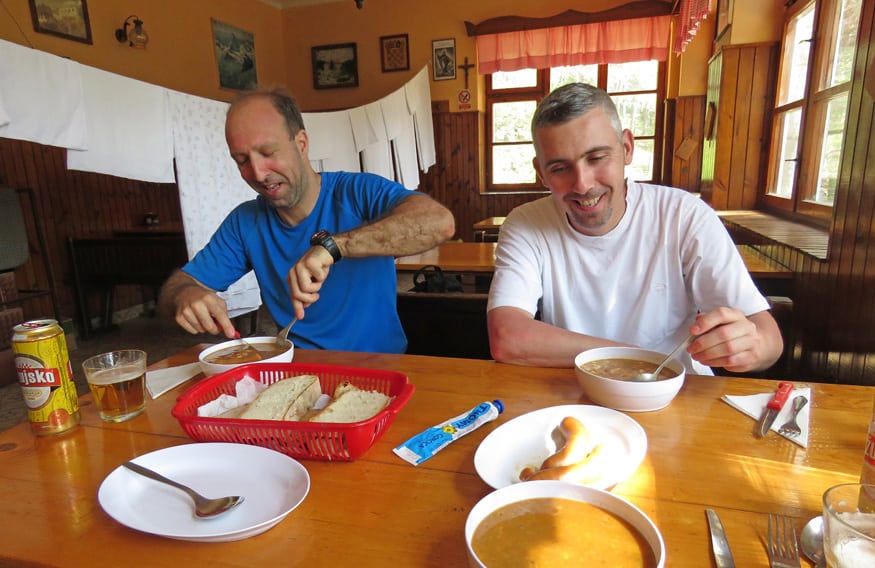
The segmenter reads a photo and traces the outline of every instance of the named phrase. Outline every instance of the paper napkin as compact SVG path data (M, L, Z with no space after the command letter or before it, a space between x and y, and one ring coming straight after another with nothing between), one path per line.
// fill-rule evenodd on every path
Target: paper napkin
M146 387L150 394L153 400L175 387L193 377L202 371L198 362L194 362L189 364L146 372Z
M793 411L793 401L795 397L801 395L806 397L809 401L801 410L797 417L797 422L801 430L801 434L795 437L779 434L804 448L808 448L808 441L811 401L811 391L810 387L794 389L791 393L782 409L773 423L770 429L777 433L779 428L789 419ZM757 421L760 419L766 405L774 395L774 391L752 395L744 396L722 395L721 400Z

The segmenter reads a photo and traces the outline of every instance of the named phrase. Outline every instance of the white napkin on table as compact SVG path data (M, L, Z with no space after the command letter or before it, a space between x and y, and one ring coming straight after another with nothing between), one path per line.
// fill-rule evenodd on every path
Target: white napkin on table
M797 423L800 427L802 433L795 437L778 433L804 448L808 447L809 422L811 403L811 391L810 387L794 389L791 393L782 409L777 416L770 429L777 433L779 428L788 420L793 411L793 401L796 396L803 395L808 399L808 403L803 407L797 417ZM773 392L745 396L723 395L721 400L757 421L760 419L767 404L775 394Z
M146 372L146 387L150 394L153 400L182 383L188 380L201 372L200 364L196 362L189 364Z

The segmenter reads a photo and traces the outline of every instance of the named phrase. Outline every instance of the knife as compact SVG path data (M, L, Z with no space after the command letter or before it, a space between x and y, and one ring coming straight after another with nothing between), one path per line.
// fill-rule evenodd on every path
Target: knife
M713 553L717 568L735 568L735 564L721 520L715 511L711 509L706 509L706 513L710 530Z
M778 388L773 397L767 404L761 417L754 431L755 436L760 438L766 435L786 402L794 387L792 382L779 382Z

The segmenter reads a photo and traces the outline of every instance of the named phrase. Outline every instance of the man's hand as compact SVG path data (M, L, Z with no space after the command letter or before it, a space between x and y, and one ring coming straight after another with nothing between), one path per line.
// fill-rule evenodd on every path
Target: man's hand
M287 278L294 312L297 319L304 319L305 309L318 300L320 296L319 291L330 272L330 268L334 262L330 253L321 246L314 246L307 251L289 271Z
M777 324L767 311L757 313L747 317L738 310L726 307L722 307L698 315L696 321L690 328L690 332L699 336L687 349L694 360L711 367L720 367L732 372L743 372L766 369L777 361L783 349L783 342Z
M227 312L226 303L211 289L204 286L183 271L175 271L162 288L158 303L162 313L166 315L172 315L177 323L191 334L208 333L215 335L223 332L227 338L235 338L236 332Z

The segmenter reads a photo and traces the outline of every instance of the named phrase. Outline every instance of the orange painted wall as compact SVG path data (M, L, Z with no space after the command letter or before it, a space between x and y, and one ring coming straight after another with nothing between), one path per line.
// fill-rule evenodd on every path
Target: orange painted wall
M145 0L136 2L129 0L87 0L93 44L89 45L34 31L28 0L3 0L0 9L0 38L19 44L73 59L80 63L176 90L216 100L230 100L237 92L220 88L212 37L211 17L255 34L256 62L259 81L281 84L286 80L282 26L279 9L251 0ZM151 39L145 50L131 48L115 39L114 32L131 13L140 17Z

